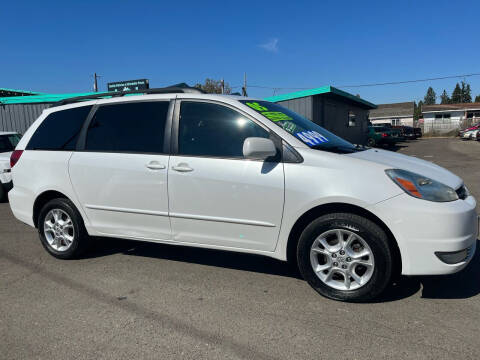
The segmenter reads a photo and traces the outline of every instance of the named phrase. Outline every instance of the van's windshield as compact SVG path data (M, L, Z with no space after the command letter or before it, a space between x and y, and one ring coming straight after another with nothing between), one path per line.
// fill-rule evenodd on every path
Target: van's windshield
M338 153L350 153L364 150L364 148L356 146L345 140L335 135L322 127L294 112L280 105L266 101L250 100L240 100L240 102L246 105L296 137L311 148Z

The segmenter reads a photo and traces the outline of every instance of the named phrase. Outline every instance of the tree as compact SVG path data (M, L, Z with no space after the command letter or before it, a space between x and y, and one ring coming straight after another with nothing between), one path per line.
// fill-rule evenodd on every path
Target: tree
M462 101L462 89L461 89L459 84L457 83L452 93L451 99L451 103L461 103Z
M470 84L466 83L462 81L462 87L461 85L462 95L462 103L471 103L472 101Z
M472 102L471 89L470 84L466 83L462 80L461 85L461 86L457 83L453 92L452 93L451 102L454 103L470 103Z
M423 101L420 100L418 104L416 103L414 103L414 120L417 121L418 121L418 119L422 117L422 111Z
M441 96L441 104L449 104L451 101L448 94L444 88L442 95Z
M427 105L432 105L436 103L436 94L432 87L429 87L426 94L424 98L424 104Z
M475 102L480 102L480 95L477 95L475 98Z
M194 86L210 94L221 94L222 92L222 80L216 80L208 78L207 78L203 84L198 83ZM229 84L225 82L224 85L224 94L231 94L231 90L232 90Z

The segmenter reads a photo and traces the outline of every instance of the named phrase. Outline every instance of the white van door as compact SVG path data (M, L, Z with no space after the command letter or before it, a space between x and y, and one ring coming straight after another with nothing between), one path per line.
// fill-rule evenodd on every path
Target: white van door
M182 101L174 120L175 128L174 153L171 157L168 173L170 214L174 239L179 242L201 244L220 247L274 251L279 233L282 218L284 198L284 180L283 163L279 161L262 161L248 160L243 157L243 141L249 137L270 137L269 131L234 109L217 103L197 101Z
M94 231L101 235L154 240L171 240L171 231L168 211L167 172L169 157L164 148L165 131L170 104L168 101L149 101L129 102L100 105L90 122L84 140L84 147L73 153L69 163L69 171L72 185Z

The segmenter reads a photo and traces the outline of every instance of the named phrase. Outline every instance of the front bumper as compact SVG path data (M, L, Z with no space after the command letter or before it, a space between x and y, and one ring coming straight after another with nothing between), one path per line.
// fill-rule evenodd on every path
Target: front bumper
M478 229L478 216L475 210L476 202L474 198L470 196L464 200L459 200L451 202L439 203L417 199L405 194L403 194L372 206L370 210L386 223L396 239L400 250L402 262L402 275L427 275L448 274L458 272L466 266L473 257L477 245ZM464 260L454 264L448 264L442 261L435 253L457 252L468 248L468 255Z

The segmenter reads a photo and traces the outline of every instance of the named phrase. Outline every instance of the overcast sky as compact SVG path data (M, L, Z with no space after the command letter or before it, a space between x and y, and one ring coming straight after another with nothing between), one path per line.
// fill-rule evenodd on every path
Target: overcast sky
M207 78L223 78L233 86L241 86L245 71L250 85L282 88L275 93L286 93L294 90L285 88L310 88L328 85L338 86L408 80L474 73L480 73L480 1L284 1L117 1L60 1L3 1L0 10L2 36L0 42L0 87L22 89L55 93L91 91L94 71L101 75L100 90L105 90L107 82L140 78L149 78L152 88L180 82L195 83ZM414 84L342 89L376 103L421 100L430 84L440 94L445 87L450 93L459 78ZM273 95L273 89L250 87L249 95L263 97ZM465 79L472 84L473 96L480 94L480 75Z

